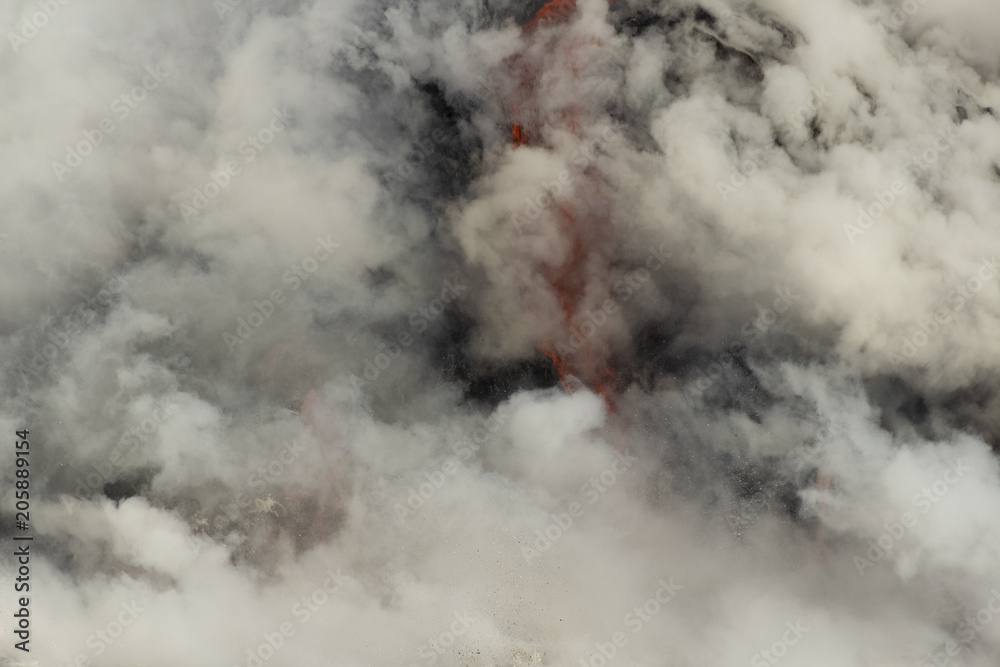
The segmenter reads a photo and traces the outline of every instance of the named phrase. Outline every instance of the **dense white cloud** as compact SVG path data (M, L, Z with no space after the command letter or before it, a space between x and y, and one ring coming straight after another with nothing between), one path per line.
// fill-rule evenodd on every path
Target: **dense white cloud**
M512 2L360 3L345 0L142 3L54 1L0 6L5 38L0 55L0 211L0 427L32 431L32 659L44 665L526 665L625 664L993 665L1000 654L1000 543L996 527L1000 482L995 453L1000 293L995 222L1000 168L995 10L983 1L695 3L582 0L571 22L520 33L530 10ZM567 395L541 352L558 349L591 388L614 366L615 411L585 387ZM0 607L15 609L11 556L1 559ZM532 141L514 150L510 124L518 119ZM0 658L22 658L5 624ZM13 485L4 484L3 520L13 523Z

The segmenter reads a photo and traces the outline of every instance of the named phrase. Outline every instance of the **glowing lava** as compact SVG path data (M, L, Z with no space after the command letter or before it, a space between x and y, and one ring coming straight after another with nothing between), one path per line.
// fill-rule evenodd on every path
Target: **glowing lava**
M573 390L567 379L573 375L586 386L603 397L609 410L614 411L613 393L616 386L615 370L609 359L609 351L602 336L580 336L573 327L581 324L588 289L594 289L592 275L607 275L607 260L598 249L610 245L610 222L607 207L599 204L582 207L563 201L555 209L561 233L568 243L569 251L560 263L544 266L542 272L560 306L564 341L575 338L581 343L571 346L558 346L551 340L540 341L537 349L551 360L567 392ZM544 124L554 119L540 117L535 98L537 94L538 70L520 56L515 56L506 63L518 76L514 99L508 99L508 107L513 117L511 136L514 147L543 144L540 132ZM523 34L531 33L544 23L565 22L576 10L576 0L551 0L542 7L531 20L522 27ZM577 136L581 136L577 113L571 108L558 114L558 123ZM585 187L594 192L605 192L602 184L588 182ZM578 74L577 68L572 68L572 76Z

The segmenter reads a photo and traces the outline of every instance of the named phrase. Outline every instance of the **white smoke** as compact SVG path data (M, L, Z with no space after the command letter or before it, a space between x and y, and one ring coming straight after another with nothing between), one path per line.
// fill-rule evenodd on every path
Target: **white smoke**
M16 449L5 446L0 573L0 663L121 667L337 665L994 665L1000 655L1000 471L996 457L1000 272L995 225L1000 167L995 10L985 1L658 2L581 0L568 21L520 30L542 3L311 0L129 3L118 0L12 0L0 5L3 149L0 218L0 426L8 444L25 428L30 442L30 589L17 591ZM30 654L17 649L12 614L30 597ZM515 150L510 135L517 121L532 139ZM559 378L552 349L578 377Z

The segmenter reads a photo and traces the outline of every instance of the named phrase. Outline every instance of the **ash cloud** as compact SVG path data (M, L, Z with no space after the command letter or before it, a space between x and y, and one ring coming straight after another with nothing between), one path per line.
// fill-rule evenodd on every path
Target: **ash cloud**
M617 664L990 665L1000 656L997 419L998 240L992 220L998 201L996 21L988 2L659 2L580 0L569 19L521 30L543 3L293 1L149 4L14 2L0 9L3 140L0 242L0 426L31 431L32 654L20 654L5 623L0 659L52 665L516 665ZM11 451L2 495L3 537L13 536L14 468ZM1 608L15 609L11 556L0 558ZM513 148L512 124L530 139Z

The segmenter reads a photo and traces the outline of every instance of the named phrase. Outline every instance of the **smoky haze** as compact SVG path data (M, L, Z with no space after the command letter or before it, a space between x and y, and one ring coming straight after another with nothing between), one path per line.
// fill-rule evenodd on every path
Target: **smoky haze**
M163 667L641 665L990 666L1000 658L1000 346L1000 134L996 6L984 0L681 2L580 0L569 17L521 30L543 3L472 2L8 0L0 4L0 341L3 539L15 545L15 431L31 432L31 653L15 649L15 548L0 557L0 665ZM529 138L515 148L512 126Z

